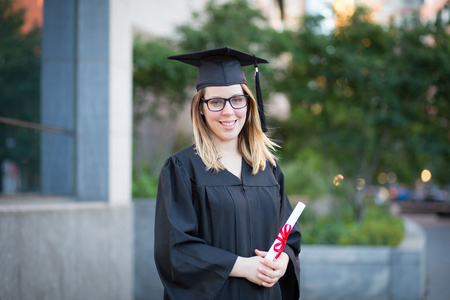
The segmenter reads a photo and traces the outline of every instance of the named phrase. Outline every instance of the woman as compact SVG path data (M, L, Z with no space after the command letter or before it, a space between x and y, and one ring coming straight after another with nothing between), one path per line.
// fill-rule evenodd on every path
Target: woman
M272 152L276 146L263 132L260 115L262 111L246 84L241 66L268 62L249 54L226 47L216 49L169 57L198 67L197 94L192 98L191 113L194 136L194 145L180 151L167 160L161 171L157 198L155 228L155 262L165 290L164 299L299 299L299 255L301 235L297 224L292 230L280 258L270 261L264 258L273 241L292 210L285 193L283 175Z

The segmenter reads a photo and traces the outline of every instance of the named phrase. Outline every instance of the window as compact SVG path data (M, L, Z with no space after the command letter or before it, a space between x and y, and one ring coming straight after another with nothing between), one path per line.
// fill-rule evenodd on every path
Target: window
M41 96L41 46L42 12L43 0L4 0L0 6L0 26L2 30L0 37L0 181L0 195L9 195L31 193L63 194L67 195L73 193L70 180L73 169L73 155L65 164L65 183L69 179L68 184L46 179L54 161L61 158L57 150L72 153L73 141L73 132L58 126L49 126L42 121L49 109L42 109ZM59 189L51 188L52 183L62 185Z

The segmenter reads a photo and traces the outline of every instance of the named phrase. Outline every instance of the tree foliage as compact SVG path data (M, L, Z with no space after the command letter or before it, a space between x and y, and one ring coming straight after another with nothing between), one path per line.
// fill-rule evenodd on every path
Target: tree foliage
M283 153L286 158L293 160L305 149L313 149L319 153L328 167L323 171L329 183L336 174L342 174L344 179L340 185L345 189L344 198L352 201L357 217L362 218L364 188L373 183L379 171L392 171L398 173L399 181L412 183L424 167L429 167L436 176L436 182L449 182L444 172L450 163L449 122L449 99L448 80L450 63L449 48L449 36L445 29L448 24L431 24L423 25L419 22L410 23L404 26L385 28L370 21L368 8L359 7L345 25L326 35L317 33L321 17L306 17L302 31L288 33L292 41L292 61L283 73L278 88L287 93L291 103L291 115L288 121L279 124L278 138L283 140ZM426 43L426 39L433 41Z
M144 41L139 37L134 40L133 51L133 112L134 122L137 123L146 115L155 115L158 108L162 106L168 107L175 111L185 102L187 96L185 91L186 87L192 80L196 76L193 70L186 68L180 64L167 59L168 56L177 54L173 42L163 39Z
M184 51L196 51L226 46L229 46L243 51L263 53L267 48L267 44L270 40L274 32L270 27L267 21L261 14L260 10L249 7L248 1L242 0L232 0L220 5L210 0L207 4L203 13L198 12L194 12L191 19L196 21L192 26L192 22L178 27L177 30L180 36L179 45Z

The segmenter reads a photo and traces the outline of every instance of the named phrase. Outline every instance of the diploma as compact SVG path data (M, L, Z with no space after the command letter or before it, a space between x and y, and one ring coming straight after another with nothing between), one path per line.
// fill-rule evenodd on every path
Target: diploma
M305 204L301 202L298 202L285 224L280 230L280 232L270 248L265 258L270 260L277 259L281 254L285 246L290 232L299 218L305 207Z

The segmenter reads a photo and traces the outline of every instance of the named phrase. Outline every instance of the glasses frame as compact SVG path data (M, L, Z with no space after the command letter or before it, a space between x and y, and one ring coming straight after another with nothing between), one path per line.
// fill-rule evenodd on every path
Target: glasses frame
M248 101L250 97L249 95L236 95L229 98L223 98L217 97L215 98L205 99L202 97L201 101L205 103L206 103L208 110L210 110L212 112L217 112L222 111L225 107L227 102L229 102L231 107L234 109L242 109L246 107L248 103ZM215 100L218 99L224 100L224 104L222 108L218 110L212 110L209 106L208 102L212 100ZM231 102L231 99L238 97L243 97L241 96L245 97L246 101L246 103L243 107L237 108L235 108Z

